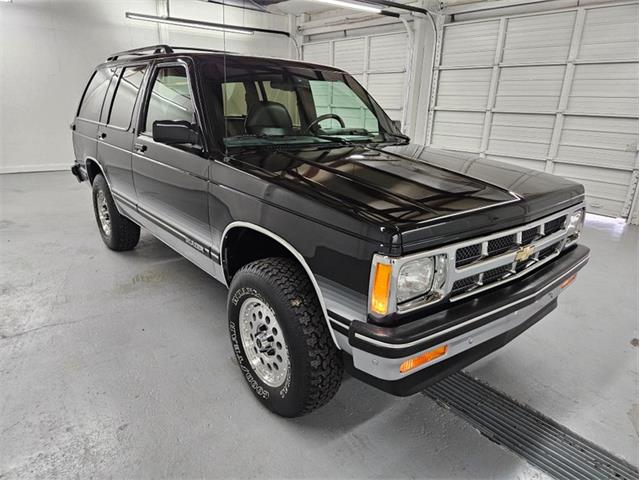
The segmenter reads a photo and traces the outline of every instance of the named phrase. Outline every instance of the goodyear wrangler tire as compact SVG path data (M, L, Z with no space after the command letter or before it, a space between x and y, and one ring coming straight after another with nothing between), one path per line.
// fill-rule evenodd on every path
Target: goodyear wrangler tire
M107 183L104 177L99 173L94 179L92 185L92 192L94 211L100 234L107 247L116 251L126 251L135 248L139 240L140 234L140 227L129 219L121 215L118 211Z
M333 342L316 294L306 273L293 261L283 258L268 258L250 263L237 272L231 283L228 299L228 315L230 335L233 349L243 376L258 399L271 411L285 417L294 417L306 414L326 404L337 392L341 383L343 371L341 357Z

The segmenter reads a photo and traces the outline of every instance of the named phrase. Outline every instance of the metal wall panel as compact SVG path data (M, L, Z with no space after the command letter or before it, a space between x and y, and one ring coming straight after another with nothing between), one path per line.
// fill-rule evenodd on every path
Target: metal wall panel
M468 152L477 152L482 156L575 179L586 186L588 210L601 214L626 217L630 214L638 183L638 2L613 2L608 4L589 5L546 12L506 16L444 25L440 37L442 45L428 124L427 141L434 146Z

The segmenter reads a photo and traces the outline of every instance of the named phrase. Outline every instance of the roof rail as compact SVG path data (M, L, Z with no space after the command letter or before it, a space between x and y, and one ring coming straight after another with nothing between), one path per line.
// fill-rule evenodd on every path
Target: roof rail
M107 59L107 61L117 60L119 57L123 56L151 54L167 53L173 53L173 50L171 46L160 44L162 45L156 45L127 50L110 55Z
M111 55L107 58L107 61L112 61L124 56L146 55L161 54L168 54L175 53L176 50L185 51L207 52L222 53L234 53L228 51L222 50L192 47L186 47L172 46L161 44L133 49L115 53Z

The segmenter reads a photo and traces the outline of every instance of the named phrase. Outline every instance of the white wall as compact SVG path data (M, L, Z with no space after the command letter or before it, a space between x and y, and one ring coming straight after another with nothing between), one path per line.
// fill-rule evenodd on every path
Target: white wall
M13 0L12 4L0 1L0 173L68 169L74 160L69 127L84 87L94 67L113 52L162 42L177 45L224 49L223 34L218 32L172 27L159 29L155 24L124 19L126 11L155 15L159 12L156 0ZM290 55L290 45L287 37L226 34L226 49L237 52L286 57ZM223 22L223 7L194 0L172 0L171 5L172 16L215 22ZM227 7L224 12L225 23L243 24L258 27L287 30L288 17L268 15Z

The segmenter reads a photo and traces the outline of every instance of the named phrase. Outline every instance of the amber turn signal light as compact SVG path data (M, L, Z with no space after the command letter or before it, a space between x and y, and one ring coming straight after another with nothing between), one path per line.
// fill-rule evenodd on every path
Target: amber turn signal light
M392 267L388 264L378 263L377 262L374 277L371 301L371 310L375 313L382 315L388 314L390 284Z
M575 274L573 275L562 282L560 286L560 289L563 289L567 287L573 283L577 277L577 275Z
M423 353L417 356L402 363L400 367L400 372L403 373L416 368L426 363L436 359L446 354L448 350L448 345L443 345Z

